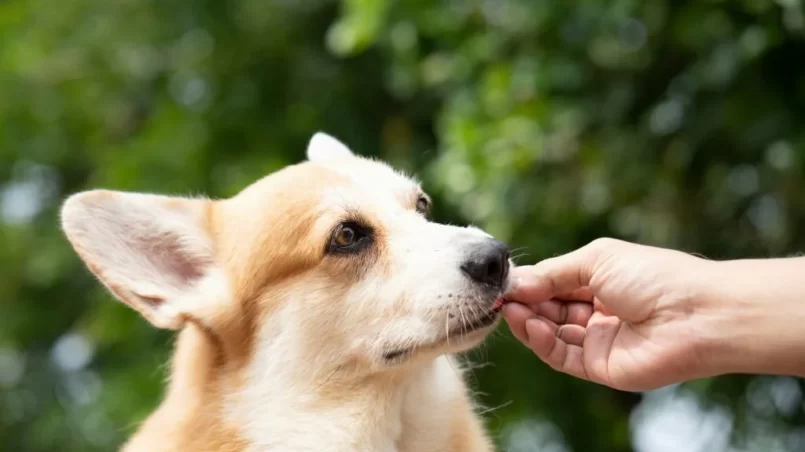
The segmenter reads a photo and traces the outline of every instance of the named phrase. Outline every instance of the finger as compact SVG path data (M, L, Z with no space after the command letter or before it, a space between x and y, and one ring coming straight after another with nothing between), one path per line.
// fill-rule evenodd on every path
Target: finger
M586 328L579 325L568 325L560 325L556 332L557 338L570 345L583 346L584 340L586 333Z
M613 315L606 307L601 301L596 298L595 298L593 302L593 308L594 312L600 312L602 315L607 316L611 316Z
M528 338L525 327L525 324L528 319L535 318L536 314L532 310L525 306L517 303L512 302L504 305L502 309L503 316L507 322L512 333L519 341L526 345L528 344Z
M622 327L621 320L613 316L606 316L600 312L595 312L590 320L592 320L585 333L588 344L588 353L586 358L587 362L586 365L589 370L589 374L593 377L596 382L612 385L613 383L610 373L610 361L613 350L614 341Z
M569 294L588 286L594 269L594 265L602 251L607 245L607 241L596 241L591 244L561 256L546 259L534 265L515 268L512 272L512 284L506 295L506 299L530 304L542 302L563 294Z
M553 297L560 300L573 301L582 301L591 303L594 299L594 295L590 287L583 287L566 294L559 294Z
M578 325L558 325L545 318L537 317L535 318L541 320L548 326L552 333L556 338L569 345L581 346L583 345L586 332L586 328Z
M556 333L557 326L545 318L535 317L524 322L523 326L526 339L524 342L540 359L547 362L547 358L555 347L557 341L562 342L556 337Z
M507 300L530 304L534 304L547 301L555 297L549 279L543 275L540 274L538 269L534 266L524 266L512 268L510 278L512 282L510 287L504 295Z
M572 324L586 326L593 311L593 306L591 303L577 302L549 301L537 305L532 308L536 314L545 317L553 322L557 324Z
M547 319L538 317L526 321L526 331L529 339L528 343L533 352L542 360L552 368L579 378L587 379L583 361L583 347L568 344L555 334L560 329Z

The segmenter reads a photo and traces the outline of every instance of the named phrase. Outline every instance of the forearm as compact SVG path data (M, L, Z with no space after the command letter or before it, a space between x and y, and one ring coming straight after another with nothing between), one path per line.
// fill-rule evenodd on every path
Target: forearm
M785 259L741 260L710 263L710 270L702 275L706 279L699 311L709 320L706 358L711 361L715 373L771 374L805 376L805 258L787 258Z

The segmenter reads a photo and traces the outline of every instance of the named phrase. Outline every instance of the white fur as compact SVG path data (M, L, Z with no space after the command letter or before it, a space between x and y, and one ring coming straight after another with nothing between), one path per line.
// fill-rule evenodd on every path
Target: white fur
M289 359L269 362L268 355L254 363L253 384L233 402L230 416L248 432L252 451L286 450L291 451L323 451L441 452L453 432L447 428L457 409L455 401L464 396L461 368L447 356L441 356L409 374L399 377L398 382L378 397L378 392L387 386L380 384L352 394L350 399L324 404L314 395L317 387L323 380L299 378L310 365L291 358L293 349L284 352L277 342L274 356L289 355ZM399 447L404 428L419 431L435 430L436 434L413 436L404 449Z

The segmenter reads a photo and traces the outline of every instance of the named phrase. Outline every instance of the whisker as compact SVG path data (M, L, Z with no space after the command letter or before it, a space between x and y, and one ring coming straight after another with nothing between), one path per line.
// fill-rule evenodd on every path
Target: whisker
M517 262L517 261L523 257L526 257L530 255L526 253L520 253L522 254L513 255L511 258L511 260L515 261L516 264Z
M474 318L479 318L476 311L476 305L472 304L468 304L468 307L470 311L471 316ZM482 301L480 297L476 295L475 296L476 300L480 303L482 303Z
M334 375L335 375L337 371L341 369L342 365L338 365L333 371L318 387L319 389L329 382Z
M491 407L480 411L477 414L482 416L493 412L501 409L511 404L512 402L513 401L509 401L495 407Z
M484 304L482 299L479 295L475 294L474 297L478 304L472 304L468 306L474 319L478 320L483 318L483 316L491 317L490 313L484 310L479 315L477 309ZM477 349L480 354L482 349L485 349L483 342ZM483 358L484 360L488 359L488 355L487 357Z
M466 333L466 329L467 325L466 318L465 318L461 303L458 304L459 314L460 312L461 327L462 335Z
M446 310L445 317L445 335L447 344L449 348L452 348L450 337L450 330L449 323L451 311L449 305ZM447 359L450 366L456 375L460 375L460 370L456 368L455 364L452 359L448 357Z
M450 330L449 325L450 311L449 306L446 311L445 318L445 334L448 347L452 347L450 341Z
M489 359L489 352L488 341L487 343L486 341L482 343L480 349L479 347L479 352L482 351L483 353L483 358L482 356L483 361L488 361ZM488 318L492 318L493 314L493 312L492 312L487 309L486 308L483 312L483 314ZM480 307L484 304L479 304ZM483 300L478 300L481 301Z

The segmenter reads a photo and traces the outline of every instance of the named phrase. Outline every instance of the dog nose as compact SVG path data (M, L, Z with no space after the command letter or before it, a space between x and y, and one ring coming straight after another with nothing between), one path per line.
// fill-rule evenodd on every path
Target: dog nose
M509 262L510 252L508 246L499 240L493 239L488 239L478 245L473 251L469 259L461 265L461 270L476 282L488 284L497 287L502 287L509 271Z

